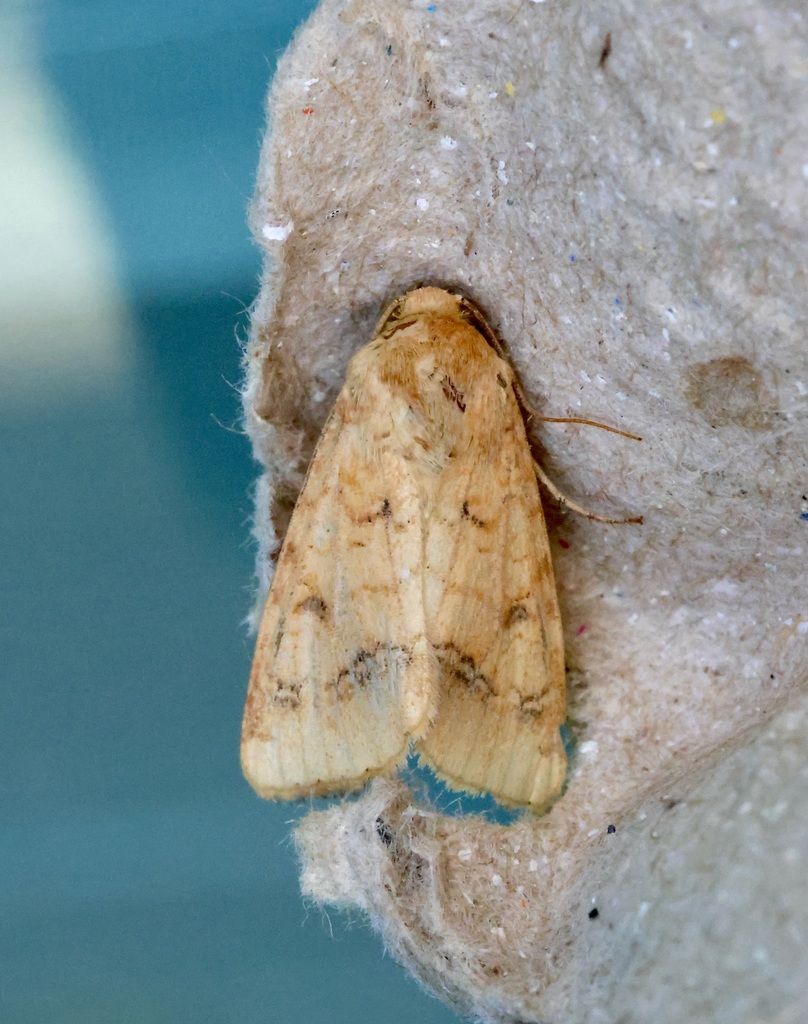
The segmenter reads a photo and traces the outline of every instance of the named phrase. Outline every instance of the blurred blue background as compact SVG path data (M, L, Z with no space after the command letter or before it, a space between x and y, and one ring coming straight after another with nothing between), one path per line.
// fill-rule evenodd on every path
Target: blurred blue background
M256 290L259 262L245 223L264 122L264 93L277 59L313 3L270 0L42 0L6 0L0 7L0 449L0 566L3 613L0 622L0 1024L355 1022L446 1024L455 1018L393 965L367 927L303 906L289 830L302 808L261 803L240 776L237 741L252 644L240 624L249 606L253 553L248 540L249 490L254 474L247 441L238 433L239 333Z

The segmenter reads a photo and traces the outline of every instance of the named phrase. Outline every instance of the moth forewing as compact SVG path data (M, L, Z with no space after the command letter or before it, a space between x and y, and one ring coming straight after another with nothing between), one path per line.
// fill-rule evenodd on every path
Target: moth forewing
M422 530L417 487L394 441L378 428L380 408L389 416L401 415L387 389L370 373L350 373L321 438L287 532L258 633L242 731L242 763L245 775L261 796L287 798L352 789L404 759L411 739L424 730L433 701L432 687L434 672L426 638L421 594Z
M506 804L527 804L542 810L558 795L565 777L566 759L559 731L565 717L565 680L562 630L546 529L521 412L512 389L512 371L471 325L453 333L451 379L466 406L462 417L455 417L451 445L458 454L444 470L428 524L425 569L426 620L430 641L438 656L440 701L435 722L417 745L422 758L453 786L474 791L488 791Z
M284 798L353 788L402 761L413 740L421 757L455 788L489 791L505 803L543 808L560 792L567 764L558 729L565 716L563 643L547 535L511 369L494 348L493 334L469 300L432 287L410 292L391 305L380 320L373 340L354 357L343 389L319 443L280 556L260 630L245 712L241 755L246 775L261 795Z

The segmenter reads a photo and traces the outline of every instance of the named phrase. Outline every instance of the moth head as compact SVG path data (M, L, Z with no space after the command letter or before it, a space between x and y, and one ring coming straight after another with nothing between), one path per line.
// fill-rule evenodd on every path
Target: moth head
M448 291L440 287L424 286L410 291L393 302L383 313L376 327L375 335L386 340L403 328L411 325L423 317L435 317L459 320L468 324L486 339L498 354L504 358L502 346L493 330L489 326L481 309L471 300L462 294Z
M459 316L461 308L461 303L465 300L459 295L453 294L443 289L435 287L422 287L408 293L401 298L399 307L396 311L398 317L415 316L426 314L435 314L449 316Z
M386 308L377 326L376 333L382 333L385 327L394 325L402 320L416 318L426 315L434 315L459 318L469 323L484 335L488 335L491 331L482 310L470 299L460 293L433 286L425 286L411 290L398 298Z

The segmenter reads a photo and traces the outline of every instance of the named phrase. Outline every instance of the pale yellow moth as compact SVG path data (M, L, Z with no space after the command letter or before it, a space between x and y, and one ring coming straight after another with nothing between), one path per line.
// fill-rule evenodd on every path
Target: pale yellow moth
M353 789L404 761L411 746L452 788L488 792L504 803L542 810L561 792L567 761L559 730L565 716L565 677L562 631L546 526L513 373L481 313L468 299L437 288L421 288L400 298L385 311L370 342L353 357L342 389L321 435L283 545L261 622L245 708L241 748L244 773L260 796L286 799Z

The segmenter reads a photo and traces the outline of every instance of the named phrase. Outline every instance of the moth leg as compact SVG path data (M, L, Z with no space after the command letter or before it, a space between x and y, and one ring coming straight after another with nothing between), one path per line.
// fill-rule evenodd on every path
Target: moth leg
M643 524L643 516L622 518L605 517L588 510L578 504L561 492L544 471L537 461L533 459L533 469L538 479L555 498L572 510L591 520L607 524L623 525L628 524Z

